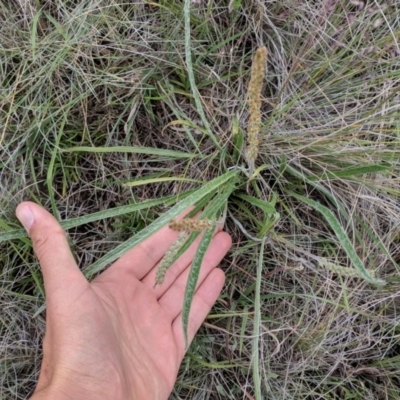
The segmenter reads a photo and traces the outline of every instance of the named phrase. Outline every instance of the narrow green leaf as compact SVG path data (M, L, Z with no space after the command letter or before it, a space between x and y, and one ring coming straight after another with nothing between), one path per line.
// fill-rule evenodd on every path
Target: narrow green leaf
M377 285L385 285L385 281L381 279L378 279L372 276L365 267L362 261L359 257L345 231L331 210L315 201L290 191L287 192L294 197L303 202L322 214L334 232L344 250L351 261L359 276L369 283Z
M200 200L196 203L195 207L192 209L188 215L189 218L193 218L195 216L199 213L203 213L205 209L210 203L215 196L215 193L212 192L205 196Z
M237 176L238 172L237 170L232 170L213 180L207 183L197 190L182 200L167 212L137 234L112 250L85 270L85 276L90 277L102 270L109 264L116 260L127 251L145 240L164 226L171 220L177 217L190 206L194 204L212 192L216 190L225 183L232 180Z
M256 198L255 197L243 194L239 194L235 196L238 197L259 208L265 212L265 214L270 215L275 213L275 209L272 205L272 204L266 201Z
M23 229L14 229L7 232L0 232L0 243L4 241L8 241L10 240L23 238L28 237L28 236L25 230Z
M233 0L232 5L232 9L235 10L239 9L242 5L242 0Z
M331 202L339 211L341 215L345 220L349 220L349 216L346 210L341 202L334 196L333 196L331 192L317 182L315 182L303 173L290 166L287 163L285 166L285 171L289 172L292 175L296 177L309 184L325 195Z
M208 229L205 233L197 250L189 275L187 285L185 291L183 310L187 310L183 312L183 327L186 345L188 345L187 326L189 318L190 308L192 303L194 292L197 282L199 272L204 255L199 248L203 245L206 251L212 238L214 233L214 229ZM219 217L221 209L226 206L226 203L235 186L232 184L227 186L223 192L218 194L215 200L207 206L201 216L203 218L210 219L214 217ZM181 249L180 255L189 248L190 244L196 239L199 234L199 233L191 235ZM211 239L205 238L209 232L211 235ZM196 257L198 257L198 265L195 264ZM185 319L186 317L186 326L185 323ZM185 316L185 312L188 314Z
M259 352L260 331L261 317L261 285L263 268L264 252L266 237L264 237L261 243L258 263L257 268L257 272L255 290L254 313L253 336L252 352L253 376L255 395L255 400L262 400L260 373Z
M218 149L222 150L217 138L213 133L210 125L205 115L200 96L198 89L196 85L195 77L193 67L192 58L191 31L191 15L190 17L191 0L185 0L184 5L184 14L185 36L185 59L187 68L187 72L192 92L195 102L197 111L206 130L208 135L212 140Z
M38 11L34 16L32 19L31 26L31 45L32 59L35 60L36 58L36 53L35 55L36 49L36 44L38 29L38 21L40 20L41 16L41 11Z
M240 128L238 119L236 116L233 118L232 125L232 133L234 149L233 150L233 162L236 163L238 162L242 153L244 141L244 134L243 132Z
M271 166L267 164L262 164L264 165L261 165L257 168L256 168L252 174L249 179L251 181L257 177L261 172L262 171L266 169L271 169Z
M258 229L262 229L263 223L260 219L255 216L253 212L249 209L245 203L234 198L232 200L232 204L234 204L241 210L243 214L241 216L243 217L241 218L243 221L243 218L250 220L248 222L252 221L256 225Z
M196 364L200 364L202 366L207 368L208 369L222 369L233 368L237 368L237 363L228 364L230 363L225 361L211 363L204 361L204 359L196 357L191 353L187 353L187 356L191 359L195 360Z
M170 122L163 128L163 132L170 126L180 125L184 127L188 127L205 134L207 134L207 131L203 128L197 124L192 121L184 119L181 118L181 119L174 120Z
M143 201L135 204L131 204L97 212L92 214L80 217L65 221L61 224L64 229L68 229L88 223L104 219L111 218L142 210L157 206L161 204L166 205L174 204L180 199L184 198L193 191L186 193L179 196L173 196L165 197L158 199Z
M180 197L175 196L172 196L166 197L160 199L144 201L136 204L133 204L117 207L83 216L60 222L62 228L66 230L92 222L100 220L119 216L153 207L160 204L169 205L175 203ZM0 242L28 237L27 232L23 229L17 229L4 232L0 232ZM180 198L184 197L193 192L191 191L184 194L182 194Z
M353 176L387 171L390 169L390 165L375 164L363 166L353 167L332 172L328 171L320 175L316 176L309 177L310 181L323 180L343 178L349 178Z
M161 177L157 178L145 179L140 179L133 181L125 183L123 186L130 187L135 187L144 185L152 183L171 182L177 181L188 182L202 183L201 181L193 179L191 179L183 177Z
M206 252L210 244L214 234L214 229L207 229L204 234L197 249L195 256L193 260L188 279L185 292L184 299L184 303L182 313L182 322L186 348L188 347L188 331L189 317L190 311L194 296L195 291L199 276L202 263Z
M234 42L236 38L242 37L245 35L245 31L241 31L227 37L213 45L207 48L207 50L201 53L196 61L196 65L200 65L204 62L204 58L205 59L211 55L216 54L219 50L225 46L230 42ZM219 76L218 77L219 82L221 78L220 76ZM199 85L200 88L203 83L203 82ZM234 118L238 118L235 115Z
M241 327L240 331L239 344L239 355L243 355L244 340L246 336L247 325L249 313L248 312L248 306L246 303L243 308L242 319Z
M257 235L258 238L261 238L269 232L275 225L280 219L280 214L277 212L276 211L273 215L269 216L269 219L264 222L264 225L260 232Z
M355 215L355 219L360 225L360 230L362 230L362 232L367 234L375 245L379 248L382 253L390 259L394 266L397 264L394 258L397 255L391 253L386 246L381 238L378 237L376 233L372 230L370 226L360 218L356 216ZM360 242L362 242L362 238L360 238Z
M64 133L64 129L66 122L66 116L64 116L58 133L56 139L56 141L51 153L51 158L47 170L46 179L46 183L50 199L51 206L52 208L53 214L57 219L57 210L54 192L53 184L55 171L56 159L59 152L59 147L61 139Z
M193 154L171 150L155 148L135 146L127 146L105 147L96 147L80 146L78 147L73 147L62 149L62 152L80 152L103 153L131 153L152 155L168 157L175 158L193 158L197 156Z
M167 105L178 120L180 119L183 120L187 117L186 116L179 108L175 106L175 102L168 100L170 99L165 99L165 104ZM189 128L190 124L189 126L183 124L183 128L187 135L190 141L193 146L197 151L198 154L201 154L201 152L198 141L194 138ZM201 132L201 127L200 130Z
M1 290L2 295L7 294L7 295L32 302L37 302L38 300L39 299L35 296L28 295L12 291L7 289L3 287Z
M66 43L70 43L71 42L71 38L68 36L69 30L67 29L58 22L51 14L44 12L44 14L47 20L52 23L55 28L60 35L62 36Z

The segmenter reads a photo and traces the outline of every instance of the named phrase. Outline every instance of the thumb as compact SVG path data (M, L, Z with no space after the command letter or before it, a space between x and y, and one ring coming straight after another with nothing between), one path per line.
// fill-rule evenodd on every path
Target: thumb
M46 296L51 299L58 294L65 295L66 291L71 289L71 285L83 280L86 281L79 269L74 259L70 249L64 232L57 220L49 213L46 210L32 202L24 202L19 204L16 210L16 216L25 228L31 238L34 250L38 258L43 273Z

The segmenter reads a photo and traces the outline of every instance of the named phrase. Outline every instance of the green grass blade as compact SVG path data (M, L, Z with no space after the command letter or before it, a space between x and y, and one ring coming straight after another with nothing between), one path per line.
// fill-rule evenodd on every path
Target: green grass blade
M47 20L52 23L55 28L60 35L62 36L66 43L70 43L71 42L71 38L68 35L68 31L50 14L46 12L44 12L44 14Z
M238 173L237 169L228 172L213 180L207 183L193 193L182 200L167 212L136 235L118 246L111 251L85 270L85 275L90 278L92 276L96 273L102 270L109 264L117 259L130 249L142 242L168 223L171 220L177 217L190 206L194 204L210 193L216 190L225 183L235 178Z
M374 278L367 270L362 261L357 254L352 244L345 231L331 210L315 201L290 191L287 192L294 197L303 202L322 214L334 232L341 245L357 271L359 276L369 283L376 285L385 285L385 280Z
M24 238L28 236L25 230L23 229L14 229L16 230L11 230L7 232L1 232L0 235L0 243L4 241L8 241L11 240Z
M170 182L174 182L178 181L185 182L189 182L202 183L201 181L193 179L191 179L183 177L158 177L160 178L140 179L126 183L122 186L131 187L135 187L153 183Z
M261 384L259 362L259 347L260 335L261 313L261 286L263 265L265 242L267 237L264 237L261 243L259 258L258 262L257 271L255 290L255 304L253 332L252 358L253 370L253 377L255 396L255 400L262 400L261 388Z
M313 181L310 177L292 167L288 165L285 165L285 171L289 172L292 175L296 177L309 184L319 191L324 194L339 211L343 218L347 220L350 218L347 212L342 203L335 198L330 191L318 183Z
M233 161L235 164L238 163L241 156L243 150L244 140L244 134L242 130L240 128L239 122L237 117L235 116L232 121L232 127L233 149Z
M185 0L184 7L185 36L185 54L187 69L188 76L193 96L196 106L197 111L207 132L209 136L220 151L222 149L216 137L213 133L209 123L205 115L199 93L196 84L193 68L191 49L191 21L190 14L191 0Z
M153 200L149 200L134 204L131 204L97 212L92 214L80 217L65 221L61 224L64 229L69 229L88 223L93 222L104 219L111 218L142 210L157 206L161 204L166 205L174 204L179 198L178 196L170 196L162 198Z
M204 53L200 55L197 61L198 64L203 63L206 58L215 53L222 48L227 44L244 35L246 33L243 31L234 34L217 43L216 45L212 46L205 51Z
M214 235L214 229L207 229L204 234L201 240L192 263L185 292L183 309L182 314L183 331L184 333L186 349L188 346L188 327L190 310L199 276L202 263L206 252L209 246Z
M60 223L63 229L69 229L89 223L104 219L111 218L142 210L156 206L160 204L169 205L174 203L179 199L176 195L159 199L146 201L135 204L126 205L98 212L64 221ZM23 229L17 229L4 232L0 232L0 242L28 237L27 232ZM186 197L193 191L190 191L180 196Z
M375 164L371 165L362 166L347 168L342 170L331 172L326 172L321 175L309 177L310 181L323 180L343 178L350 178L354 176L382 172L387 171L391 168L390 165Z
M205 253L211 241L214 234L214 228L206 230L197 250L189 275L187 285L186 285L183 309L183 326L186 348L188 344L187 329L190 310L202 262ZM221 193L217 197L212 203L208 205L202 214L200 218L210 219L214 217L219 217L221 211L226 205L226 203L230 195L235 188L235 186L231 184ZM185 250L190 246L185 243L184 246L186 246ZM193 242L198 235L198 233L192 241ZM183 254L184 250L179 253Z
M47 172L46 179L46 184L48 189L52 210L54 217L58 220L58 216L56 204L54 192L53 183L55 171L55 165L57 156L59 152L59 148L61 139L64 133L64 129L66 121L66 117L64 117L61 126L57 135L55 144L51 154L51 157Z
M246 336L246 332L248 320L249 313L248 310L248 306L246 303L243 307L243 314L240 332L239 343L239 353L240 355L243 354L244 342L244 340Z
M38 11L34 16L32 20L31 27L31 45L32 59L35 59L36 57L36 48L37 36L38 26L38 22L41 18L41 11Z
M180 110L176 108L173 102L166 98L165 102L171 110L177 119L178 120L184 120L185 117L186 119L186 115ZM184 123L183 128L187 135L190 141L199 154L201 154L201 151L199 147L199 143L197 141L193 136L189 128L189 124L185 125Z
M179 151L147 147L131 146L100 147L79 146L77 147L73 147L62 149L62 152L79 152L102 153L127 153L144 154L175 158L192 158L196 157L196 155Z
M271 215L275 213L275 208L273 205L266 201L256 198L255 197L243 194L238 194L236 197L246 201L251 204L259 208L264 211L266 215Z

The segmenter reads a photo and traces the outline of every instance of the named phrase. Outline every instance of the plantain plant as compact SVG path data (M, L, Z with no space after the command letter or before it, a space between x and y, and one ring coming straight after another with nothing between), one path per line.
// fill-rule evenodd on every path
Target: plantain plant
M234 143L229 159L232 165L225 173L193 190L182 194L120 207L65 221L60 224L65 230L101 219L114 217L150 208L162 204L167 206L176 203L172 208L133 237L118 246L84 270L85 276L90 280L131 248L141 243L161 228L169 224L172 228L181 232L178 238L159 264L155 285L162 284L169 267L179 258L200 235L202 236L191 267L184 297L183 314L183 328L186 341L190 310L202 263L213 236L216 224L224 221L228 214L232 220L247 237L261 243L260 258L258 269L260 274L265 237L279 219L279 215L275 209L276 196L273 192L268 200L249 195L250 189L259 195L261 188L266 186L260 173L267 165L257 166L257 158L260 145L261 111L261 97L267 59L267 51L265 47L259 47L254 56L248 91L248 101L249 117L245 147L243 133L238 127L237 120L233 125L237 127L234 137ZM290 191L288 194L322 214L335 234L344 250L353 264L354 270L343 268L338 272L352 276L356 275L373 284L382 285L384 281L375 277L371 271L366 270L346 233L333 213L327 208L315 201ZM251 236L228 209L228 200L233 198L232 203L242 206L244 201L262 210L265 216L257 237ZM189 154L159 149L139 148L97 148L77 147L64 150L70 152L133 152L170 157L191 158ZM10 230L0 234L0 241L26 237L25 230ZM150 178L126 184L128 186L157 182L171 178ZM191 80L194 99L198 98L190 61L188 62L189 77ZM184 220L176 221L177 217L190 206L195 206ZM186 55L190 60L190 42L186 41ZM298 173L289 166L285 166L288 172L298 177ZM329 269L329 263L321 261L320 265ZM309 184L313 184L319 189L318 185L302 177ZM196 221L190 218L200 213ZM323 194L329 196L328 192L321 189ZM216 141L215 135L211 135L211 140ZM341 214L345 213L344 209L339 207ZM186 32L191 28L189 23ZM257 344L254 349L257 354Z
M176 241L160 262L155 283L161 285L169 268L189 247L201 234L201 239L192 263L184 297L183 314L183 327L186 340L190 310L202 263L213 236L216 224L224 221L228 216L248 238L260 243L260 252L256 296L259 302L261 271L266 236L280 218L275 209L276 197L275 193L270 193L268 200L259 195L268 187L261 174L269 166L257 164L258 153L262 140L260 133L262 122L261 111L262 91L267 61L267 47L260 47L254 54L247 100L249 116L246 136L239 127L239 123L236 119L232 121L233 131L233 144L228 155L229 166L223 174L193 190L181 194L120 207L61 222L63 229L68 229L102 219L114 217L151 208L161 204L168 206L173 205L168 211L137 234L116 247L83 271L85 275L90 280L131 248L141 243L167 224L181 233ZM357 276L372 284L383 285L384 281L374 276L373 271L367 270L364 266L346 233L333 213L320 203L288 190L287 194L322 214L354 266L354 270L337 266L335 271L350 276ZM196 83L192 62L190 34L190 0L186 0L184 9L185 27L185 45L186 65L191 89L196 108L203 125L199 130L209 137L219 151L223 152L223 147L213 132L206 118ZM161 149L126 147L74 147L63 150L67 152L94 152L98 153L115 152L149 154L167 158L192 159L194 154ZM256 236L252 236L234 216L228 207L228 203L246 209L245 202L263 211L264 217ZM336 206L342 217L348 218L344 209L330 193L315 181L302 175L282 160L282 170L300 179L305 183L312 186ZM184 177L177 178L159 177L149 177L126 185L133 186L172 180L189 180ZM0 232L0 241L27 237L25 231L20 229L10 229L5 232ZM186 219L177 223L176 218L190 206L195 206ZM382 170L383 166L359 167L360 173ZM320 266L332 270L332 264L321 261ZM260 319L260 307L256 305L256 318ZM198 219L192 220L193 216L198 214ZM254 352L258 352L255 341ZM346 174L354 171L341 171ZM251 192L258 194L252 197ZM255 330L254 337L259 334Z

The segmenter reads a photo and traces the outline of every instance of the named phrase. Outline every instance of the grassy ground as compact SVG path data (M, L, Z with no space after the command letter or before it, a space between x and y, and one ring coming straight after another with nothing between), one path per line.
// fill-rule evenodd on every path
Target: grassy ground
M268 50L267 74L262 93L262 124L256 178L249 183L246 176L229 199L226 229L234 237L234 246L223 265L227 275L226 288L184 360L172 399L400 399L399 296L400 292L399 241L400 71L399 62L400 6L393 1L289 0L186 1L191 7L190 24L185 25L182 1L62 0L0 0L0 236L0 399L24 399L34 388L41 357L41 340L44 332L43 291L40 273L27 238L6 239L5 232L20 228L14 216L15 206L24 199L33 199L50 210L62 221L153 199L180 194L203 184L183 179L163 182L159 178L180 177L205 182L221 175L234 166L246 167L246 152L240 142L246 131L248 108L246 101L252 58L257 48L264 45ZM82 267L88 266L166 212L171 205L162 203L149 209L88 222L68 229L71 245ZM387 283L384 287L371 284L358 276L350 276L358 261ZM157 150L150 154L108 151L114 146L149 147ZM345 249L346 239L355 250L352 258ZM319 205L331 210L333 217L327 219ZM84 145L98 152L81 151ZM190 27L190 43L184 41ZM260 256L263 236L266 246ZM139 182L152 177L153 183ZM134 181L138 186L122 185Z

